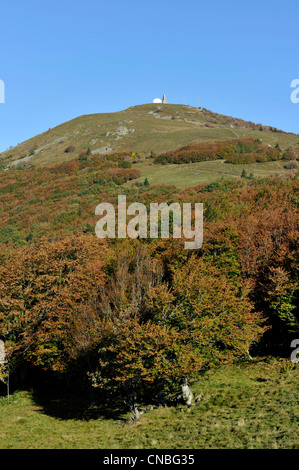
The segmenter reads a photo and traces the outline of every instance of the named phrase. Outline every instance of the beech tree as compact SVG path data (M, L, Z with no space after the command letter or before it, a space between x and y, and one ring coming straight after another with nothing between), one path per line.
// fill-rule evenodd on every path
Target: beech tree
M138 402L143 399L149 400L160 392L166 393L174 393L183 382L184 377L195 378L202 367L202 358L190 344L185 344L180 334L174 329L162 325L158 325L151 322L140 323L136 316L124 321L118 330L111 328L111 335L107 344L99 349L99 364L96 372L91 374L93 385L107 392L118 391L122 396L133 415L133 420L139 419Z
M246 286L236 283L236 279L229 279L221 268L209 264L193 255L182 268L175 268L173 280L171 287L164 285L149 292L147 307L145 314L146 318L163 325L176 329L188 344L190 344L201 353L204 369L234 360L234 358L246 355L252 342L257 340L267 328L264 324L265 320L262 314L254 310L253 304L249 301Z
M103 266L105 265L106 247L92 236L74 236L52 242L43 239L32 245L30 250L23 248L18 250L16 258L7 261L0 269L0 327L2 334L8 339L13 358L17 356L43 368L55 371L62 371L66 368L73 346L73 342L71 333L73 322L82 310L84 305L98 294L104 283L104 277Z
M202 373L216 366L232 363L236 358L247 357L251 343L259 338L266 329L262 315L254 310L245 293L240 294L240 290L219 268L206 265L204 261L192 256L183 268L174 268L174 275L171 287L164 283L149 290L143 308L127 309L122 316L111 321L110 331L99 350L99 361L97 370L92 376L94 386L107 390L119 390L132 411L134 419L138 419L137 403L144 395L151 396L159 392L176 394Z

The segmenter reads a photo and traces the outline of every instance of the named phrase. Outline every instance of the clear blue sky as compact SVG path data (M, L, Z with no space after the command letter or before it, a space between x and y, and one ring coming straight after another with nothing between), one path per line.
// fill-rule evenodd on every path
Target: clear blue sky
M197 107L198 97L200 105L217 112L299 133L299 106L290 102L291 81L299 77L298 45L299 41L299 2L253 0L249 1L153 0L146 2L134 0L11 0L0 2L1 33L0 60L0 77L6 84L6 104L0 104L0 152L52 127L83 114L119 111L133 105L148 103L165 92L169 103L182 103L184 98L186 103Z

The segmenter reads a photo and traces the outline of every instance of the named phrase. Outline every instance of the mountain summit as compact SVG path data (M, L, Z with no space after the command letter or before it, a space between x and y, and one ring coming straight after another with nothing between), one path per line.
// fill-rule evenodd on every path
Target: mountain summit
M7 168L17 165L30 165L45 166L72 159L80 153L89 149L92 154L105 154L124 151L137 152L142 156L162 152L195 142L210 141L249 137L262 139L263 143L284 148L291 147L295 150L299 150L298 136L269 127L216 113L204 108L197 108L185 105L168 104L164 102L163 104L149 104L134 106L120 112L84 115L71 120L32 138L2 153L0 157L1 168Z

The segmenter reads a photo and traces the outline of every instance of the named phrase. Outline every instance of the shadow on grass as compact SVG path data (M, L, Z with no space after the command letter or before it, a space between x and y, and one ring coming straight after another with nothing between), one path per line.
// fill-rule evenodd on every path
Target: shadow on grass
M10 378L10 394L12 395L17 392L27 392L34 403L39 409L39 412L59 420L74 420L87 421L100 419L111 420L116 420L122 422L127 422L131 415L121 395L109 396L90 386L89 380L85 377L78 378L78 374L60 375L33 367L20 367L20 369L16 369ZM6 390L4 384L0 389L0 396L6 396Z
M82 377L81 380L77 377L71 374L68 376L61 376L32 367L23 367L15 370L11 376L10 385L10 390L11 396L14 392L23 391L27 392L41 413L55 418L61 420L79 420L86 421L100 419L105 419L116 420L125 422L130 415L121 395L111 397L105 396L96 389L90 387L90 384L86 378ZM6 396L6 390L3 384L2 389L0 386L0 396Z
M39 407L41 412L49 416L62 420L80 420L85 421L101 419L106 419L117 420L125 422L128 418L128 410L125 405L120 399L111 401L99 395L91 397L90 395L67 390L62 388L59 389L55 388L48 389L40 388L28 389L35 404Z

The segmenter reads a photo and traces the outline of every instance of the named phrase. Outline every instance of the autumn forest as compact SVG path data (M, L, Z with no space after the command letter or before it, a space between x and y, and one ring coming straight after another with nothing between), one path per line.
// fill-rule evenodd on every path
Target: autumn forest
M9 374L11 387L22 387L22 380L40 381L45 374L84 394L91 394L104 402L122 403L131 411L133 420L139 419L138 407L144 404L162 404L171 406L180 401L189 405L192 401L192 384L222 366L249 361L255 356L290 357L290 342L299 335L298 291L298 178L293 170L288 178L242 178L201 185L181 190L169 185L151 185L149 180L140 180L141 173L126 152L106 155L91 155L88 149L69 161L42 168L21 167L2 171L0 189L1 211L0 234L0 324L1 338L5 343L7 362L0 366L3 391ZM93 230L98 219L93 213L97 204L103 201L117 205L118 194L125 194L129 202L139 201L147 206L152 202L204 203L204 243L199 250L185 250L183 239L132 240L98 239ZM152 157L154 165L219 158L227 158L237 164L244 160L271 159L294 160L294 155L275 148L266 148L258 141L247 139L211 144L199 144Z

